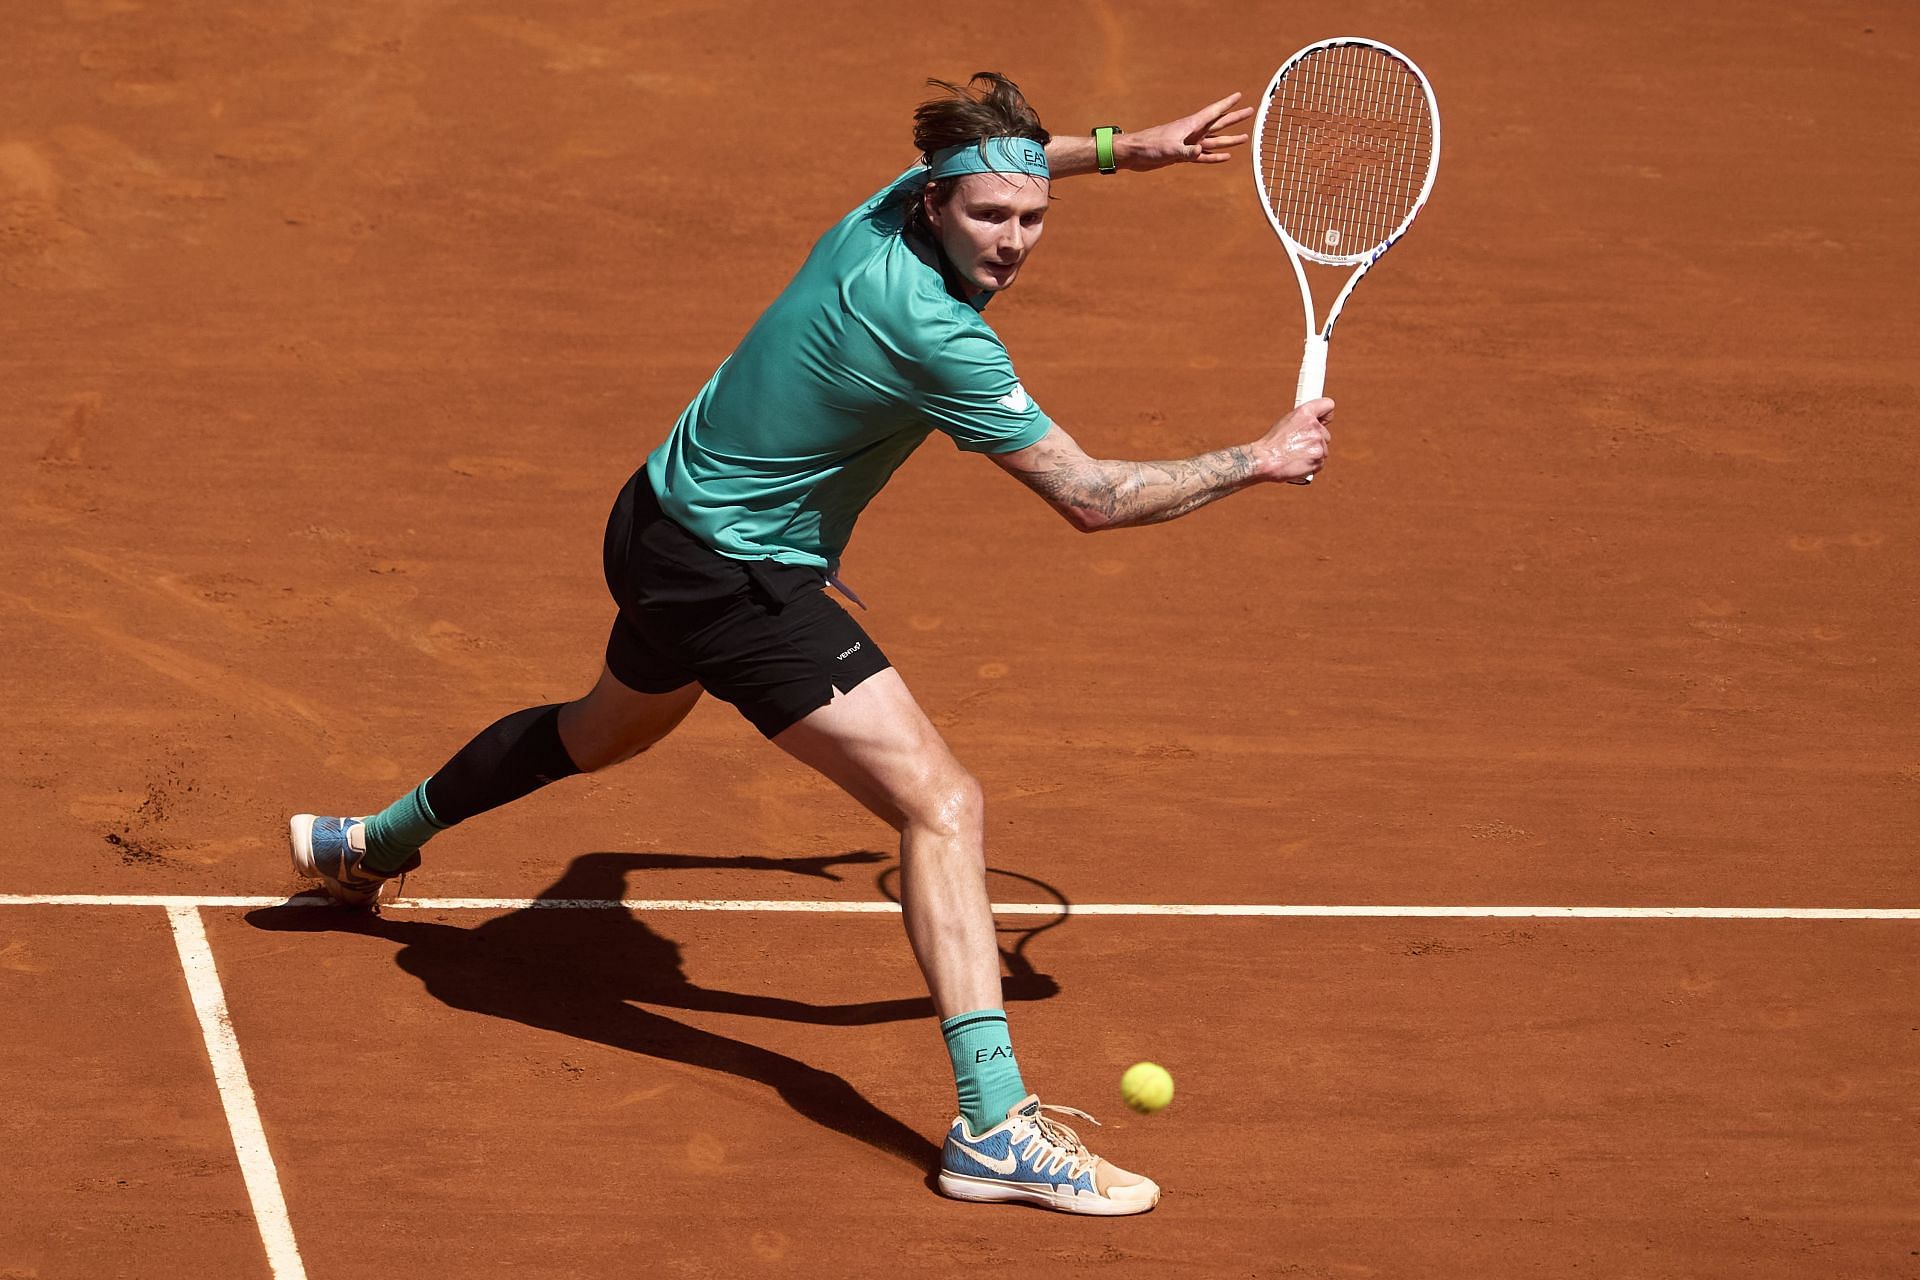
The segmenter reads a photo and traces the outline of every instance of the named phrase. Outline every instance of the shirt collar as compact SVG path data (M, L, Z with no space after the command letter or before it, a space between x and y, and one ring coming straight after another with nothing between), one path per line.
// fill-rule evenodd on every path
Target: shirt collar
M908 227L903 230L903 237L911 251L926 265L938 273L949 296L969 306L977 313L984 309L991 297L991 291L971 291L967 283L953 267L948 257L932 237L916 228Z

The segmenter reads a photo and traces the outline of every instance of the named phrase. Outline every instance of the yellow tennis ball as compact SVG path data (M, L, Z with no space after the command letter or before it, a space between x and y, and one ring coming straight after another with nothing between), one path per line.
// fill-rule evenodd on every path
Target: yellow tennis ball
M1122 1099L1129 1108L1142 1114L1152 1114L1166 1107L1173 1099L1174 1085L1171 1075L1163 1066L1150 1062L1139 1062L1128 1068L1123 1074L1120 1087Z

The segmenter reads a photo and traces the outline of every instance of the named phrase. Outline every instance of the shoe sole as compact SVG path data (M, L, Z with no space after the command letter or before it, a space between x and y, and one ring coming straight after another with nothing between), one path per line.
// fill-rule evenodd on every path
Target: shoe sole
M311 814L297 814L289 820L289 836L294 870L299 876L320 881L328 897L341 905L360 907L377 904L379 891L378 885L372 892L350 889L318 868L313 855L313 829L318 816Z
M942 1171L937 1179L940 1192L950 1198L977 1203L1024 1203L1069 1213L1093 1216L1126 1216L1147 1212L1156 1206L1159 1196L1157 1188L1152 1198L1143 1202L1123 1201L1097 1195L1063 1194L1055 1190Z

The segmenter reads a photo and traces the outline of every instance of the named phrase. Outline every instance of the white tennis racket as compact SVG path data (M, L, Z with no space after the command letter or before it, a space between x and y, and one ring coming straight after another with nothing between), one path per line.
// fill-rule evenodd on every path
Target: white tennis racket
M1440 153L1440 120L1427 77L1403 54L1381 42L1355 37L1340 37L1312 43L1289 58L1272 77L1258 111L1252 160L1264 210L1291 261L1301 293L1306 332L1295 406L1322 396L1330 336L1350 294L1374 263L1404 235L1432 191ZM1321 325L1316 325L1313 299L1303 261L1352 269Z

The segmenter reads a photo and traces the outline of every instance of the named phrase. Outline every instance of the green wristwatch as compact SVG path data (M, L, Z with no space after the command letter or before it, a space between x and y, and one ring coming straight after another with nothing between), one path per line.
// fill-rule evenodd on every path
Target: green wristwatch
M1100 126L1093 129L1092 134L1096 149L1096 159L1099 172L1110 175L1118 170L1114 146L1114 138L1123 132L1118 126Z

